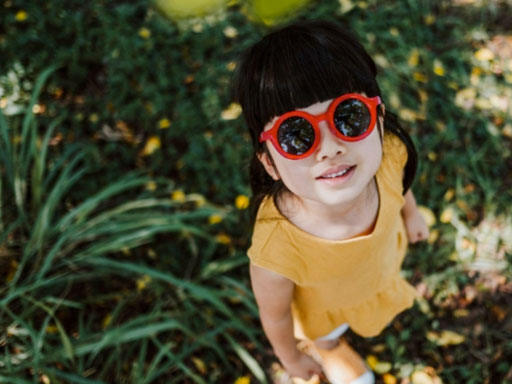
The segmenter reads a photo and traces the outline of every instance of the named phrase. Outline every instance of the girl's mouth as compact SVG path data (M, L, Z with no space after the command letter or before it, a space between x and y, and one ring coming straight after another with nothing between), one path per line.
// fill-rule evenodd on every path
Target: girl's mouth
M321 176L317 177L317 180L331 184L338 184L338 183L346 181L352 175L355 168L356 168L356 164L352 166L348 167L332 173L328 173L324 174Z

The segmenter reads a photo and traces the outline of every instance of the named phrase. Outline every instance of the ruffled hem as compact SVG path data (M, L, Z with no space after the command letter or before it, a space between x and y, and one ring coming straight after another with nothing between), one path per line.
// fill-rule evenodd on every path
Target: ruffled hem
M326 335L342 323L348 323L351 329L356 333L363 337L372 337L378 335L393 319L397 315L413 305L417 292L410 284L401 277L397 275L384 290L378 293L368 301L356 306L323 313L307 313L307 319L301 320L295 311L294 315L295 325L295 336L300 339L309 339L313 340Z

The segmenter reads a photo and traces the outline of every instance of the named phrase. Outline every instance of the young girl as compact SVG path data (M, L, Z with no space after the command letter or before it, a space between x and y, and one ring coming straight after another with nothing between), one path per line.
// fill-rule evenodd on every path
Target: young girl
M314 374L325 374L331 383L374 383L373 374L367 369L362 358L340 337L349 327L363 337L376 336L399 313L414 304L415 290L400 275L400 268L408 243L426 239L429 230L419 213L410 186L416 170L416 153L410 137L398 124L395 116L386 111L384 101L376 81L376 66L362 46L348 31L335 24L316 21L291 25L266 36L247 51L239 64L233 83L234 97L241 105L256 150L251 166L251 181L257 213L251 247L248 252L252 285L264 330L278 358L291 376L307 379Z

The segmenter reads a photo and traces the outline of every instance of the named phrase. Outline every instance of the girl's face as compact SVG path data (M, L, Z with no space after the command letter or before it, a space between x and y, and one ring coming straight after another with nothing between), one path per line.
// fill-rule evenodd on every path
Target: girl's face
M287 159L280 155L268 140L266 144L272 160L264 151L258 156L269 175L275 180L281 179L287 188L304 204L312 207L318 204L322 206L334 206L354 202L366 189L370 184L380 165L382 158L382 145L377 127L365 138L359 141L351 142L343 141L332 134L325 120L319 123L321 135L320 143L314 152L307 158L296 160ZM320 103L316 103L300 110L307 112L314 115L325 113L333 98ZM269 130L278 117L274 119L265 125L264 130ZM383 112L378 118L380 127L383 126Z

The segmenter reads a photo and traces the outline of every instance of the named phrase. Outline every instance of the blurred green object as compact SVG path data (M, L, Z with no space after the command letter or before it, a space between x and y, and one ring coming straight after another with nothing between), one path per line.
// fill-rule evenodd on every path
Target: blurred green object
M210 13L217 11L225 6L227 2L226 0L155 0L154 4L165 16L171 19L179 19L204 16Z
M285 20L293 15L300 10L310 2L310 0L282 0L278 1L272 0L251 0L249 3L249 17L255 21L260 21L267 25L273 25Z

